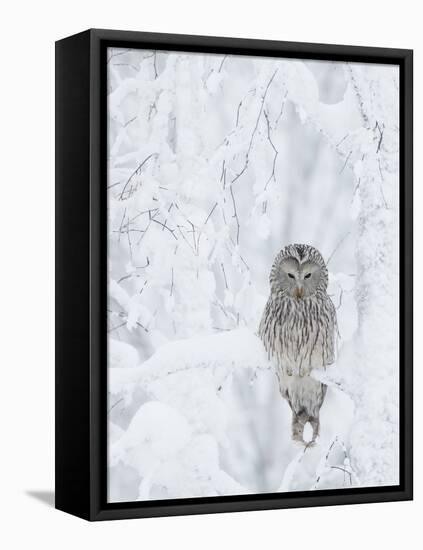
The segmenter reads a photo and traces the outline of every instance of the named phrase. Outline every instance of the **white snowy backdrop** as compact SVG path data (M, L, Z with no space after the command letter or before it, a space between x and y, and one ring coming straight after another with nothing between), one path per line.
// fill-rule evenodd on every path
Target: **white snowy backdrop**
M397 67L389 66L116 49L109 49L108 215L109 231L109 362L108 367L109 439L109 501L117 501L398 484L398 220L399 100ZM318 445L303 450L290 441L290 408L280 396L272 365L268 364L256 332L268 292L268 275L275 254L291 241L310 244L321 250L330 271L329 292L337 309L340 335L337 365L315 375L330 385L321 413L321 436Z

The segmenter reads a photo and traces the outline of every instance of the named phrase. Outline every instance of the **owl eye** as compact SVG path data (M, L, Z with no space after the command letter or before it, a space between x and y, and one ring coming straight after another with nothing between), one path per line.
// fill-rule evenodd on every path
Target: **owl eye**
M292 273L288 273L288 277L292 278L293 280L295 278L293 274Z
M304 277L304 279L307 279L311 277L311 273L307 273Z

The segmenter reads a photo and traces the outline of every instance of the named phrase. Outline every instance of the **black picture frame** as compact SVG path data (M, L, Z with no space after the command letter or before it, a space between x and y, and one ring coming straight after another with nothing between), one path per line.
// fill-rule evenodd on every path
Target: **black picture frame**
M412 313L412 249L413 83L413 50L300 43L91 29L56 42L56 372L56 508L88 520L100 520L193 514L408 500L412 499L413 470ZM107 284L106 187L100 183L106 179L107 115L106 94L106 48L112 46L214 53L392 64L398 65L400 72L400 409L400 485L393 487L384 487L185 499L109 504L106 499L107 465L107 437L106 414L107 390L107 318L106 314Z

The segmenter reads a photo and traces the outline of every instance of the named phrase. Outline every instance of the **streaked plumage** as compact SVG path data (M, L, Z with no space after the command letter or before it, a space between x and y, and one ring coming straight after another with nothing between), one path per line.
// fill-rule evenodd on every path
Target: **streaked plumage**
M318 250L308 245L294 244L286 247L276 256L270 274L270 283L271 291L260 324L259 333L269 357L276 363L281 393L287 400L293 412L292 437L303 442L303 427L308 420L313 428L313 442L317 436L319 429L319 412L326 393L326 386L312 378L310 374L312 369L324 368L334 362L335 355L336 311L327 293L328 273L324 260Z

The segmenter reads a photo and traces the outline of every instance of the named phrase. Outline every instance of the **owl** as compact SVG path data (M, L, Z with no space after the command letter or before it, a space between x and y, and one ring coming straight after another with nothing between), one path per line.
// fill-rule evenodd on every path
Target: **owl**
M320 252L311 246L302 244L291 244L281 250L275 259L270 272L270 294L262 316L259 328L259 335L263 342L269 358L275 364L281 394L288 402L292 411L292 439L305 444L303 437L304 425L309 422L313 431L311 443L314 443L319 433L319 414L328 387L310 376L312 369L323 369L335 361L335 340L337 332L336 309L327 293L328 277L327 268Z

